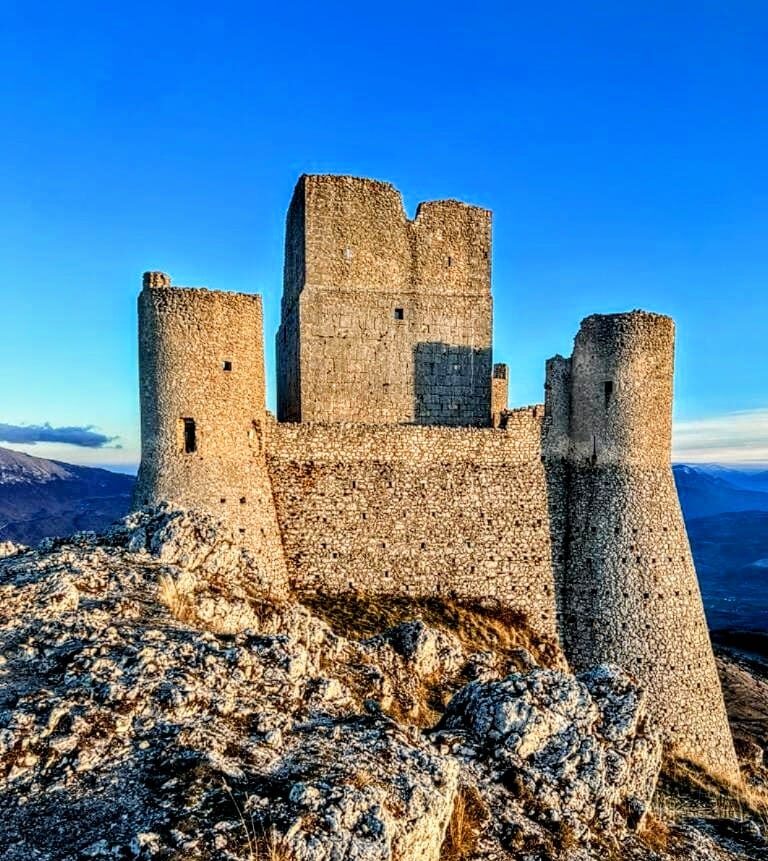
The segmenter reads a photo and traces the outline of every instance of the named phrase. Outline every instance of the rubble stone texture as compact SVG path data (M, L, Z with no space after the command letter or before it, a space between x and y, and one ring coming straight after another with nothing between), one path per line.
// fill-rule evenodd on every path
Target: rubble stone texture
M586 318L576 339L569 374L560 376L561 391L550 391L554 400L570 401L567 497L567 568L561 581L562 637L569 660L579 670L605 662L617 663L640 679L651 695L650 711L680 753L732 777L739 774L696 576L670 466L674 337L674 321L661 315L635 312Z
M493 379L490 358L490 213L452 201L423 204L412 223L405 218L399 194L387 184L345 177L302 177L288 213L282 322L277 342L279 417L301 421L274 421L265 411L261 303L257 296L175 287L163 273L147 273L139 304L142 420L142 460L135 505L169 503L208 512L228 524L272 576L272 597L286 592L484 599L523 615L537 631L560 634L568 657L578 669L612 662L635 674L649 692L649 709L670 746L728 777L739 776L691 557L670 468L674 325L664 316L643 312L589 317L582 323L571 358L556 357L547 363L546 405L510 411L502 407L506 378ZM436 370L419 400L411 358L421 350Z

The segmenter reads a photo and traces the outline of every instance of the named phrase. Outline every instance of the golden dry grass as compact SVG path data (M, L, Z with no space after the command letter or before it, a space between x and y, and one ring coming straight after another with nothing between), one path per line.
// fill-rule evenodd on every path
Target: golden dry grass
M667 851L670 836L668 824L655 813L649 812L646 816L638 835L645 845L654 852L663 853Z
M451 817L449 821L443 845L441 849L441 861L460 861L471 856L474 851L485 821L488 817L489 813L478 792L474 787L467 786L460 789L456 796Z
M420 619L431 626L450 631L471 651L491 650L502 656L510 655L518 648L526 648L543 667L565 667L565 661L555 641L532 630L525 616L498 605L485 605L480 603L437 598L417 599L389 596L365 596L352 593L334 596L305 595L301 597L302 602L314 613L328 623L336 633L350 639L362 639L370 637L407 620Z
M768 825L768 792L764 789L750 785L745 782L736 782L722 775L714 774L701 764L691 760L671 756L664 759L659 785L654 801L654 807L657 813L664 818L673 821L692 815L699 815L738 820L754 819Z
M194 621L196 617L193 599L190 594L179 590L176 582L170 575L164 574L159 577L158 588L158 600L165 605L174 617L179 621L187 623Z

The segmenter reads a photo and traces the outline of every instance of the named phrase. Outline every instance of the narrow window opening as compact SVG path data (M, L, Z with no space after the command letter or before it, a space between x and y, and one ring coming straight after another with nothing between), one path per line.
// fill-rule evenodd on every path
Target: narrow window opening
M190 418L183 418L184 449L185 453L193 453L197 450L196 439L196 430L195 421Z
M404 318L404 309L402 308L395 308L394 311L394 319L397 320L403 320Z
M229 360L224 360L222 364L222 367L223 371L228 372L232 370L232 362Z
M239 501L240 501L240 504L246 504L246 497L241 497Z
M452 266L452 256L447 256L447 266L450 267Z
M613 381L604 381L604 404L606 409L608 408L613 392Z

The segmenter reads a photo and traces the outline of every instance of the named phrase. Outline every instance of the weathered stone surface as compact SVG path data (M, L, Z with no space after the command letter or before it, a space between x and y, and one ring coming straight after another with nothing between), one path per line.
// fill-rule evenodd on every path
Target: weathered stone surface
M0 544L0 559L15 555L23 552L28 549L23 545L10 541L2 541Z
M626 859L681 858L680 839L698 848L691 858L736 859L700 834L677 838L674 854L650 854L636 835L621 836L643 813L654 778L655 749L643 719L644 698L627 676L602 668L577 678L539 666L531 652L481 652L451 631L413 617L363 640L341 636L304 606L290 602L272 606L241 591L243 557L231 554L231 535L211 529L209 518L162 509L132 516L106 536L85 535L0 560L0 856L11 861L74 861L82 858L247 861L270 844L293 861L444 861L449 821L472 789L477 800L479 830L467 844L466 859L505 861L520 858L604 859L606 838L620 842ZM405 690L419 719L428 713L435 684L454 696L441 727L427 733L398 699ZM230 612L212 613L212 627L199 608L219 599ZM199 540L206 549L196 554L189 542ZM509 676L510 660L524 669ZM486 681L464 685L473 675Z
M660 765L661 744L646 722L644 697L634 684L616 668L601 667L579 679L558 671L536 669L524 674L518 673L499 681L473 682L457 693L448 705L438 733L438 742L454 748L482 783L499 781L508 793L510 802L521 804L538 821L550 827L563 823L580 838L591 828L601 835L620 833L640 824L651 800Z

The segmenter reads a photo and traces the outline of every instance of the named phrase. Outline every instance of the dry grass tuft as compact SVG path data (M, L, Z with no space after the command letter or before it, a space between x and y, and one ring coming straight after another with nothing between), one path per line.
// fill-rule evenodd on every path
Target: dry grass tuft
M451 817L449 821L440 856L441 861L460 861L471 856L474 851L485 820L489 817L489 812L476 788L472 786L465 786L460 789L456 796Z
M274 831L266 838L257 842L254 848L255 851L247 861L295 861L294 854Z
M768 825L768 791L742 782L735 782L721 775L713 774L701 764L688 759L667 757L664 761L654 804L657 813L666 819L674 821L691 815L743 821L751 818Z
M194 621L196 617L194 603L192 597L189 593L179 590L177 583L171 576L164 574L159 578L158 589L158 600L165 605L177 620L186 623Z
M653 813L648 813L645 818L643 825L638 834L639 837L647 848L657 853L665 853L668 848L670 834L668 825L657 815Z
M490 650L503 656L510 655L518 648L526 648L542 666L564 668L565 662L559 647L555 641L534 631L523 614L514 612L500 605L440 598L419 599L390 596L363 596L353 592L335 596L305 595L299 599L314 613L328 623L336 633L350 639L365 639L405 621L419 619L432 626L451 631L469 651Z

